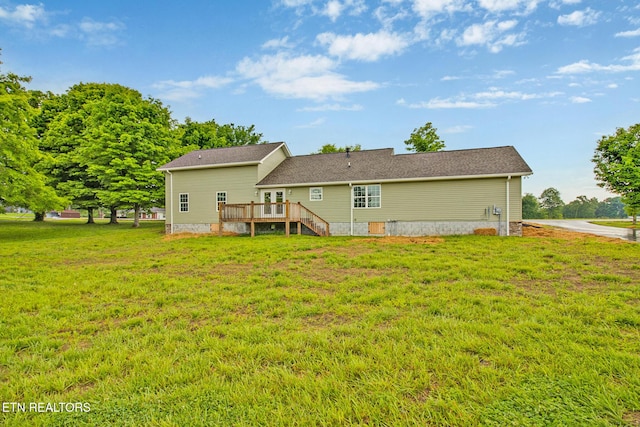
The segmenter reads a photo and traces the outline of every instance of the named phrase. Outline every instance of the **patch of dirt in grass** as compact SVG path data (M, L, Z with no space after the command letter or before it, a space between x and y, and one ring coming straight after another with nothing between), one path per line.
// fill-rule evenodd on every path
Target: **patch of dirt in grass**
M627 423L632 426L640 426L640 411L632 411L624 414L622 418Z
M444 243L445 240L442 237L436 236L412 237L396 236L386 236L382 237L366 238L361 241L368 242L372 242L386 244L437 244Z
M170 241L190 238L211 237L218 237L219 235L217 232L213 233L201 233L179 232L181 233L166 234L162 237L164 241ZM238 233L230 232L223 232L223 236L238 236Z
M523 228L523 237L554 238L568 240L583 240L589 238L594 238L613 243L626 243L624 240L620 239L606 237L592 234L570 231L552 227L526 224Z

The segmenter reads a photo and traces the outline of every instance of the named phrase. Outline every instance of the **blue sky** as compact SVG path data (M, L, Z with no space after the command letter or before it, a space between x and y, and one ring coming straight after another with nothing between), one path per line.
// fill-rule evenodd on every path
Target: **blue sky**
M255 126L268 142L285 141L294 154L307 154L329 143L340 146L359 144L366 149L393 147L398 154L406 152L404 142L415 128L431 121L449 149L514 145L535 172L524 183L523 192L538 195L547 187L557 187L567 204L581 194L601 199L610 196L595 183L591 158L599 137L640 122L640 0L251 0L221 1L111 0L107 1L61 0L32 3L0 0L0 40L2 71L32 76L31 88L63 93L76 82L120 83L164 102L181 123L188 116L195 120Z

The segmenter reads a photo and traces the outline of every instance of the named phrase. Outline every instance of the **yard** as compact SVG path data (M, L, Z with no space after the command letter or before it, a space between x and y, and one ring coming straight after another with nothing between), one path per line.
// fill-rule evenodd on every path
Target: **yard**
M541 229L526 237L457 236L441 238L368 238L291 236L226 237L163 236L163 223L142 223L142 227L87 225L66 221L38 223L0 219L0 393L3 425L159 425L163 426L210 425L418 425L640 425L640 244Z

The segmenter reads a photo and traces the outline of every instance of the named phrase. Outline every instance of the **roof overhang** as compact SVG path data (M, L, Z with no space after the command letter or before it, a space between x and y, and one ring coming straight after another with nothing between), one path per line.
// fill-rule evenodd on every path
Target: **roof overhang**
M533 174L533 172L516 172L512 173L491 174L481 175L446 176L430 177L418 177L412 178L390 179L364 180L358 180L326 182L294 183L287 183L260 185L256 185L256 188L308 187L313 186L331 186L357 184L369 184L392 183L415 182L436 181L459 180L484 179L508 178L528 176Z
M171 172L175 171L192 170L211 169L232 167L257 165L262 163L262 161L252 161L248 162L241 162L231 163L217 164L201 165L180 167L166 168L160 168L155 170L163 172L166 171Z

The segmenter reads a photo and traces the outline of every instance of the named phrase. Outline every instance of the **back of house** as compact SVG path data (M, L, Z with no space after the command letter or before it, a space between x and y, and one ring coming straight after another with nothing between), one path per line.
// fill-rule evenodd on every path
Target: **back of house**
M399 235L403 236L469 234L480 228L494 228L499 235L522 235L521 178L533 172L512 146L396 155L392 149L363 150L354 152L292 156L285 143L264 144L193 151L159 168L166 176L166 232L218 232L222 226L226 232L248 233L256 220L263 231L282 229L290 221L301 221L296 217L285 217L287 203L293 204L311 212L327 224L332 235ZM251 219L227 222L218 208L228 206L253 205L262 207L251 212ZM270 216L259 218L265 211L264 205L269 207ZM303 223L303 230L313 233L313 227ZM282 215L273 215L271 205Z

